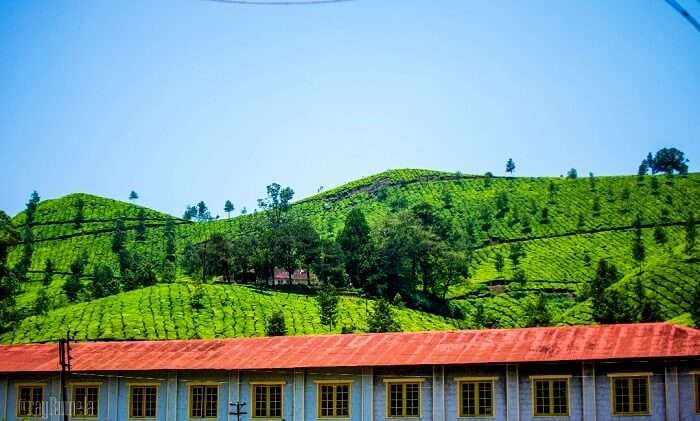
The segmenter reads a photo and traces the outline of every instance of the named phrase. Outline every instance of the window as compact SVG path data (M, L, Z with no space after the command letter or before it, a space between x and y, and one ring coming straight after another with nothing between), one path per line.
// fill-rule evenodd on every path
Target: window
M253 417L274 418L282 418L282 384L253 384Z
M20 385L18 388L17 417L41 417L43 413L43 386L39 385Z
M336 384L326 383L318 383L318 418L350 418L350 391L351 383L340 383Z
M459 417L494 417L493 407L494 409L493 400L494 394L493 390L495 382L491 379L487 379L480 380L476 379L467 381L459 381L458 401L459 409Z
M612 386L612 409L613 415L642 415L649 414L649 377L645 375L643 376L627 376L629 377L616 376L611 378Z
M533 412L534 416L568 416L569 411L568 404L569 395L568 392L568 378L534 378L532 381L533 397Z
M131 385L129 395L129 418L156 418L157 391L157 386L153 385Z
M98 415L98 397L99 385L74 385L72 388L72 411L73 417L88 418L96 418Z
M387 382L387 391L388 395L387 402L387 413L388 417L420 417L420 382Z
M218 398L218 385L190 385L190 418L217 418Z

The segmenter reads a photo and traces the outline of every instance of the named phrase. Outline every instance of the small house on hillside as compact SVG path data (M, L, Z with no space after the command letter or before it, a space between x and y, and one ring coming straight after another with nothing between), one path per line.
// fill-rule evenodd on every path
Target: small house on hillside
M318 284L318 278L311 272L301 269L295 270L291 275L291 282L290 279L290 274L286 270L279 268L275 268L273 279L268 283L271 285L311 285Z
M72 371L66 383L66 397L74 420L146 420L169 421L238 420L232 411L241 408L241 421L294 421L339 420L376 421L404 419L435 421L479 420L508 421L700 421L700 330L663 323L439 332L330 335L229 339L74 343L71 348ZM61 388L57 346L53 344L0 345L0 418L9 421L31 419L64 420L60 413Z

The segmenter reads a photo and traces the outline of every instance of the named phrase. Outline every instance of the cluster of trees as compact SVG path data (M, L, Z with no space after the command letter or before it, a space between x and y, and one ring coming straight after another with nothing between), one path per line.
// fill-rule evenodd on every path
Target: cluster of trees
M323 284L341 288L356 288L371 296L401 301L411 306L433 310L443 304L449 286L466 278L475 242L474 228L470 223L465 229L445 213L425 203L390 214L374 229L370 229L362 210L353 208L346 217L344 227L335 238L320 236L308 219L295 216L288 208L294 194L293 190L275 183L268 186L266 198L258 200L260 208L265 211L260 217L242 221L242 234L231 239L217 233L201 244L187 244L183 251L183 270L202 279L218 275L227 281L270 280L276 268L283 268L288 274L289 283L296 269L305 269L307 274L314 273Z

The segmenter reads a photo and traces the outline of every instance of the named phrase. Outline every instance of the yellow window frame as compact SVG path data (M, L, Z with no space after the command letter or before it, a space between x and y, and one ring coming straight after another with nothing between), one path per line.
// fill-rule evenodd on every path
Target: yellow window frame
M570 414L570 392L571 394L570 385L570 376L531 376L531 393L532 415L534 417L568 417ZM554 413L554 383L559 381L566 381L566 413ZM537 382L544 382L548 383L549 399L549 409L547 413L537 414L536 386Z
M651 390L650 392L651 385L650 378L651 374L643 373L645 374L617 375L609 375L610 385L611 412L613 416L642 416L651 414ZM632 381L638 379L644 379L646 382L646 401L647 411L637 412L618 412L616 409L617 405L615 385L615 380L627 380L629 391L628 401L629 409L633 408Z
M419 380L415 379L405 380L385 380L386 408L386 418L391 418L416 419L421 418L422 410L422 379ZM407 385L414 384L418 387L418 415L406 415L407 411ZM402 385L401 394L401 403L402 401L401 415L391 415L391 385Z
M457 391L458 396L457 399L457 413L459 418L495 418L495 378L470 378L468 379L457 379L458 386ZM491 387L491 414L482 414L479 410L480 393L479 388L479 384L489 383ZM468 415L463 412L464 407L463 404L463 387L468 384L473 384L475 391L474 402L475 400L475 415Z
M39 413L35 414L33 410L34 405L30 405L30 414L20 414L20 410L21 394L20 392L22 388L30 388L31 390L30 394L32 398L29 402L35 402L33 398L35 389L40 389L41 391L42 398L40 402L44 400L44 395L45 383L18 383L16 386L16 416L19 418L31 418L38 419L43 417L43 403L39 407Z
M220 384L211 382L197 382L189 385L188 390L188 417L191 419L217 419L219 414L218 413L219 406ZM207 416L204 415L200 416L195 416L192 414L193 406L193 389L199 387L204 388L203 403L203 414L206 414L206 392L207 388L216 388L216 398L215 415Z
M87 410L87 388L97 388L97 398L96 415L75 415L75 406L73 405L71 409L72 418L83 419L94 419L98 418L99 414L99 407L100 383L71 383L71 400L75 403L76 389L85 387L86 391L83 404L85 409Z
M159 383L139 383L135 384L128 384L128 419L153 419L157 418L158 412L158 405ZM155 397L156 403L155 408L155 412L153 416L146 416L146 402L145 395L141 406L143 416L137 416L133 415L132 398L134 388L155 388L156 395Z
M255 383L251 383L250 387L251 401L252 405L251 406L252 411L251 414L251 418L262 419L284 419L284 388L285 382L257 382ZM269 416L270 412L270 391L271 387L280 387L280 417L275 417ZM263 387L265 390L265 415L261 416L254 415L257 413L256 388Z
M317 381L317 418L322 419L350 419L352 416L352 381L324 381ZM322 415L322 408L321 404L322 394L322 387L333 387L332 398L333 407L332 411L332 415ZM337 391L339 386L348 387L348 397L347 401L348 411L348 415L338 415L337 410L338 410Z

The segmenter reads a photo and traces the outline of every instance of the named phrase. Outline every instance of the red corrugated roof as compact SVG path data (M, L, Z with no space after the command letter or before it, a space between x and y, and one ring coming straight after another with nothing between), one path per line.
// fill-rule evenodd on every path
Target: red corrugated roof
M664 323L579 326L437 332L332 335L203 340L99 342L73 343L72 348L73 370L81 372L102 371L174 370L232 370L414 365L449 364L471 364L628 359L641 358L675 358L700 357L700 330ZM0 345L0 372L45 372L58 370L57 344Z

